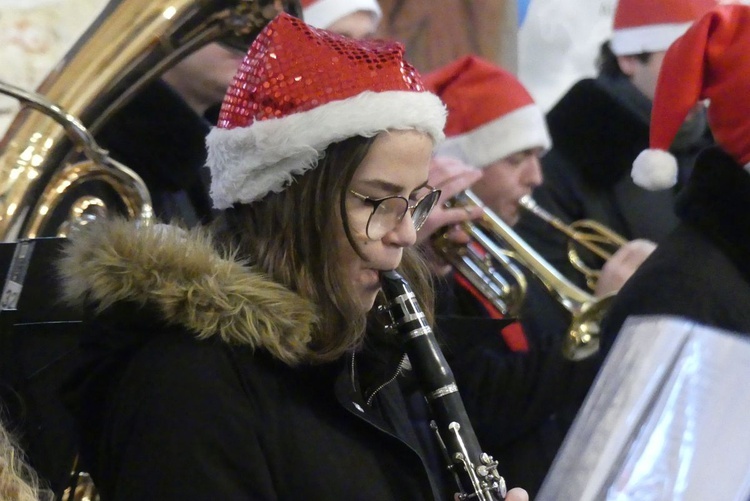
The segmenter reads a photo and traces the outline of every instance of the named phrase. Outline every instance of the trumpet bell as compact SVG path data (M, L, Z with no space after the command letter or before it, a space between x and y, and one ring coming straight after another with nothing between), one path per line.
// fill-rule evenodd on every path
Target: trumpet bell
M563 344L563 355L568 359L574 361L580 361L588 358L596 354L599 348L601 323L611 304L616 294L611 293L583 305L580 312L574 314Z

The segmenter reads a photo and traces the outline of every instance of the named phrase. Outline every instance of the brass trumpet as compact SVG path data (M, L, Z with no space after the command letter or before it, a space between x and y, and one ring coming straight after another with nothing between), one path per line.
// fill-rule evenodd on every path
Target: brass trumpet
M613 253L627 242L625 238L598 222L591 220L579 220L568 225L541 207L529 194L519 199L519 204L532 214L538 217L568 237L568 249L567 253L568 259L573 267L584 275L588 287L594 291L600 275L600 270L586 264L579 252L577 246L584 248L605 261L609 259Z
M513 231L507 223L483 205L476 195L467 190L445 203L451 207L483 207L483 215L479 220L466 223L462 226L472 239L467 246L457 245L444 238L435 238L434 243L437 252L486 297L502 313L511 316L517 316L523 303L528 285L525 270L533 274L572 316L563 346L563 355L572 360L583 360L598 351L600 323L614 295L597 298L576 286L553 267Z

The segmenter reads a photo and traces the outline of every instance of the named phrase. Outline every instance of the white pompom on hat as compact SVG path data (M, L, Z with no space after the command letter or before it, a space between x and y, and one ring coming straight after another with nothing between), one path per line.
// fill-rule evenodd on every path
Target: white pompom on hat
M644 188L655 190L674 186L677 176L677 162L667 151L686 117L699 101L709 100L708 122L716 142L742 166L747 166L750 160L750 88L750 6L726 3L715 7L689 28L668 50L662 63L653 104L650 129L650 148L639 155L633 165L632 176L635 183Z
M664 51L680 36L685 32L692 23L707 11L716 5L716 0L619 0L616 9L613 22L613 32L610 44L613 53L618 56Z
M217 124L207 136L207 164L211 171L211 196L216 208L225 209L236 203L250 203L260 199L270 192L281 192L298 176L315 167L329 144L356 136L372 137L387 130L417 130L429 135L436 144L443 140L446 109L437 96L425 90L420 74L404 59L404 46L397 42L357 40L314 28L294 17L282 12L265 27L251 45L225 95Z
M301 3L303 10L303 17L306 23L314 27L322 29L327 29L334 23L345 16L360 11L364 11L369 13L373 16L376 23L379 23L382 16L382 11L377 0L302 0Z
M439 147L437 153L453 156L478 168L483 168L512 154L532 148L550 149L551 141L543 112L522 84L510 73L493 63L473 55L463 57L425 76L425 86L440 97L449 110L445 131L447 138Z

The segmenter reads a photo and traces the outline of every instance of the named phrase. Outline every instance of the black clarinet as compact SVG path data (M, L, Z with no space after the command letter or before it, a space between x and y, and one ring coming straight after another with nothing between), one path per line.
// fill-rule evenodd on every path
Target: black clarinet
M503 477L498 474L496 460L482 451L468 417L456 385L454 376L436 340L433 332L410 286L397 271L381 272L380 279L387 302L385 309L390 315L392 326L402 337L406 353L434 417L431 426L444 453L448 468L457 482L459 500L474 499L485 501L505 499L506 487Z

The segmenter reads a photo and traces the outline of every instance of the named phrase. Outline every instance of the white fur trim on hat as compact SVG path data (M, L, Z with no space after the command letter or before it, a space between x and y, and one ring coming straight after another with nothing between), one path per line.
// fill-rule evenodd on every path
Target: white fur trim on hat
M692 23L674 23L672 24L662 24L619 29L613 33L610 45L613 53L617 56L635 55L636 54L666 51L673 42L687 31Z
M677 181L678 168L676 159L672 154L666 151L657 149L648 149L641 152L635 160L631 172L632 179L636 185L649 190L659 190L673 187Z
M478 168L484 168L514 153L532 148L541 148L547 151L551 146L551 141L544 116L540 108L535 104L530 104L517 109L466 133L461 134L447 138L438 148L438 153L458 158Z
M311 26L322 29L327 29L334 23L346 15L359 11L366 11L372 13L375 17L376 23L379 23L382 16L382 12L377 0L320 0L303 9L304 21Z
M430 135L436 144L442 141L446 115L445 107L437 96L428 92L404 91L391 91L379 92L365 91L349 99L333 101L307 111L292 114L285 117L254 122L250 126L231 129L213 128L207 137L207 164L211 171L211 196L216 208L225 209L237 202L248 203L258 200L270 192L280 192L293 181L293 177L313 168L328 144L356 136L374 136L382 131L415 129Z

